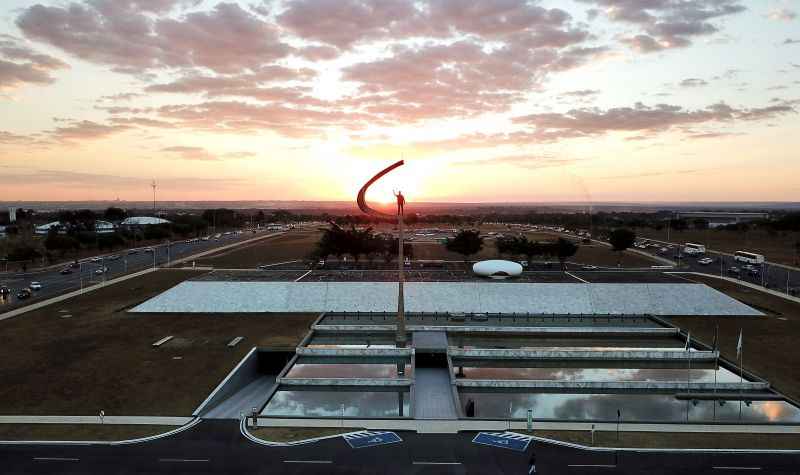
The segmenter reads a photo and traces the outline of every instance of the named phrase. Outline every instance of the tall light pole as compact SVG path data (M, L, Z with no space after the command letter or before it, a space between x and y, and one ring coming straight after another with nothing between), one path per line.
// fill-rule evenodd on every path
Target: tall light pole
M155 180L153 179L151 184L150 186L152 187L153 191L153 211L155 217L156 211L156 191L157 185Z
M397 212L398 228L399 232L398 237L398 301L396 342L398 347L405 347L407 339L404 311L404 258L403 254L404 234L404 199L401 193L398 193L398 208ZM380 171L362 186L357 196L357 203L361 211L367 214L375 217L392 219L396 216L372 209L366 202L365 194L368 188L376 181L391 171L403 165L405 161L401 160Z

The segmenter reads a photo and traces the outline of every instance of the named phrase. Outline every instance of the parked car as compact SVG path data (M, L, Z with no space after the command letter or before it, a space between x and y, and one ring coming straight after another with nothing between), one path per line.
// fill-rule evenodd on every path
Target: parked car
M26 288L21 290L16 294L17 299L22 300L24 300L31 297L32 293L29 289Z
M40 290L42 289L42 285L40 282L36 281L32 282L31 282L29 286L29 289L36 291Z
M61 275L65 275L72 274L73 272L71 268L69 267L63 268L60 272Z

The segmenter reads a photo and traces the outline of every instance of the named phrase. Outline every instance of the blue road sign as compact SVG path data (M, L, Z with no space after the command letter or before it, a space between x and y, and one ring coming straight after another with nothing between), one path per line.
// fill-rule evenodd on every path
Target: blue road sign
M529 444L532 439L531 437L515 433L501 432L481 432L476 435L472 442L477 444L488 445L522 452L526 451Z
M396 433L383 431L379 432L371 431L361 431L361 432L350 434L346 434L342 436L349 445L354 449L402 442L402 440Z

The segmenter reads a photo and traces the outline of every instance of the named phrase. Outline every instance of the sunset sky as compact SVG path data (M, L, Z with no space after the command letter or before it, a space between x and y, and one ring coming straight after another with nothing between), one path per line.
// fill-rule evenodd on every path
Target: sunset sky
M151 197L150 181L157 179L160 200L350 200L369 176L401 157L408 162L371 197L383 201L393 187L402 187L410 201L800 201L800 0L376 0L218 1L200 0L3 0L0 4L0 200L145 200Z

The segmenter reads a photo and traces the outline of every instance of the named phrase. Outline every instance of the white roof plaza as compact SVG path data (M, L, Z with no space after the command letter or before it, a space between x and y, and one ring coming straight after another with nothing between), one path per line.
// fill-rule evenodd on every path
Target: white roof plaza
M405 284L405 308L407 312L496 313L633 315L637 314L680 315L761 316L760 312L716 290L701 284L598 284L537 283L436 282L410 282ZM397 282L265 282L225 281L186 281L135 307L131 312L162 313L233 313L350 312L394 312L397 306Z

